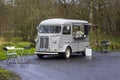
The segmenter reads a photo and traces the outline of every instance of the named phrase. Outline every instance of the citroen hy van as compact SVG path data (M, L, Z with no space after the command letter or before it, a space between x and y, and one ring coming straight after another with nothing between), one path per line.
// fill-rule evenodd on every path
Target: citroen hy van
M84 51L87 46L89 46L89 38L88 34L89 29L89 25L88 21L82 20L63 19L55 18L56 19L51 19L43 20L37 27L38 32L36 42L36 49L35 54L37 54L37 56L41 58L45 55L56 54L60 54L65 58L69 58L71 54L77 52L75 53L80 52L85 56L86 55Z

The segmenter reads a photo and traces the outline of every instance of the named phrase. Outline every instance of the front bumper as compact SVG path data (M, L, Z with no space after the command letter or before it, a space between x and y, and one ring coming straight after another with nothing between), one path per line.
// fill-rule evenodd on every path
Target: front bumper
M33 52L36 54L47 54L45 55L50 54L59 54L56 52Z

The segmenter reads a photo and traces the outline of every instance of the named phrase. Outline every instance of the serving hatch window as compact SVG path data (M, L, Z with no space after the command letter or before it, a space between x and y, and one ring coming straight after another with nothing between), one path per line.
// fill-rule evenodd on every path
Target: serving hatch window
M39 32L42 33L60 33L61 31L61 26L40 26L39 28Z
M74 25L73 28L73 34L76 33L80 33L78 34L84 35L84 25Z
M84 28L85 30L84 25L73 25L73 35L74 39L83 39L87 37L85 34L85 32Z

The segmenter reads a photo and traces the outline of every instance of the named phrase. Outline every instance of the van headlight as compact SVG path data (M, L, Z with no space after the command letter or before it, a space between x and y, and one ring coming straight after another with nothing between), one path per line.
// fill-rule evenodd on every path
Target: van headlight
M38 39L35 39L36 44L38 41Z

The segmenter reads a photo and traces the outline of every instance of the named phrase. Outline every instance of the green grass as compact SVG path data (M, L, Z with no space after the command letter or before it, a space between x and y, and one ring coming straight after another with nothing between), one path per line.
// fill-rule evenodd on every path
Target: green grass
M20 80L20 77L16 74L10 71L4 69L0 67L0 80Z
M2 50L0 52L0 61L7 59L6 53ZM28 55L34 55L35 48L31 48L30 50L30 54ZM23 50L23 55L27 55L28 53L28 51L27 50ZM19 55L19 51L15 51L18 53Z
M0 61L3 60L5 60L7 58L4 51L1 50L0 53Z
M25 48L23 47L28 46L32 43L28 42L20 41L22 42L8 42L4 44L0 47L0 61L3 60L5 60L7 58L5 52L2 48L8 46L15 46L17 48ZM33 48L30 49L30 54L28 55L33 55L35 50L34 46ZM29 52L27 50L23 50L24 52L23 51L24 54L22 55L25 55ZM19 53L18 49L16 52Z
M30 42L26 42L22 41L23 42L8 42L4 44L3 43L3 47L7 46L11 46L20 47L29 46L30 44Z

